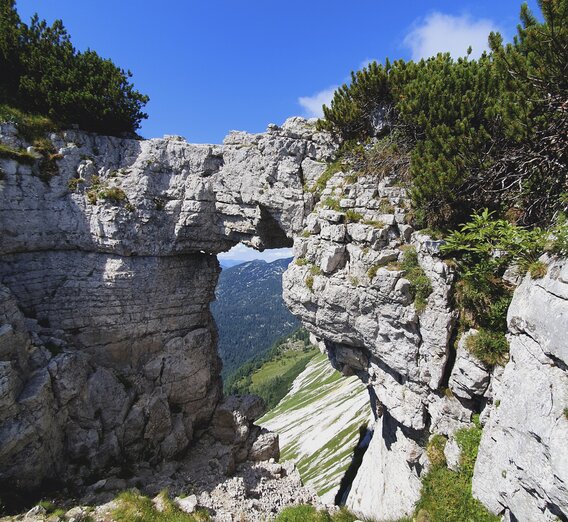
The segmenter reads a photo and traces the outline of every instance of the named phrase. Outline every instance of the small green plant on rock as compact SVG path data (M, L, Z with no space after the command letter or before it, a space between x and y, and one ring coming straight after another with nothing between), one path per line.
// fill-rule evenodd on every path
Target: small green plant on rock
M490 366L503 365L508 361L509 345L504 333L481 329L477 334L468 336L465 344L466 348L481 361Z
M337 173L342 171L346 168L342 160L338 159L328 165L324 171L312 187L307 190L313 193L320 194L325 188L330 179Z
M426 449L427 455L429 459L432 466L437 467L442 466L446 466L446 458L444 452L447 440L443 435L436 434L431 437Z
M351 209L348 209L345 214L345 221L348 223L356 223L362 220L363 216L362 214Z
M298 505L296 506L291 506L283 509L280 514L276 517L275 522L355 522L357 517L344 508L332 514L324 510L318 511L313 505Z
M305 280L305 283L309 290L312 291L313 291L314 278L313 275L308 275Z
M47 515L56 519L65 515L65 510L56 506L53 502L46 500L42 500L37 504L45 510Z
M19 162L24 164L33 165L37 159L34 155L29 153L24 149L18 149L7 146L3 144L0 144L0 158L7 159L11 159Z
M112 187L108 187L105 182L103 182L99 176L93 176L91 179L91 184L89 189L87 192L87 198L90 204L95 205L100 200L109 200L115 203L126 202L128 203L128 199L124 190L119 187L114 186Z
M70 191L75 192L76 192L79 187L80 184L84 184L85 182L86 181L82 178L70 178L68 182L68 187Z
M528 265L528 271L533 279L540 279L546 276L548 269L547 265L541 261L535 261Z
M420 519L429 522L462 522L468 520L478 522L498 522L501 518L492 514L477 500L472 496L471 487L474 467L481 438L482 429L479 423L479 416L473 416L474 427L459 430L455 435L457 443L461 451L460 462L458 471L453 471L448 468L439 451L443 454L442 445L446 443L438 436L433 436L427 450L432 462L432 469L423 478L421 496L416 506L416 520Z
M364 220L363 219L362 224L373 226L374 228L378 228L381 229L385 227L386 226L384 222L379 220Z
M400 269L404 271L404 276L411 284L411 292L414 297L414 303L416 311L420 313L425 310L430 295L433 289L430 281L426 274L419 264L416 249L413 247L407 247L404 251L400 265Z
M381 198L380 202L379 203L378 211L383 214L390 214L394 213L395 209L394 207L387 198Z
M316 265L314 265L310 267L310 274L315 276L320 275L321 275L322 271L320 267Z
M330 196L329 196L323 201L323 205L327 207L332 210L338 211L339 212L342 210L338 200L337 199Z
M309 262L305 257L300 257L295 260L295 264L298 266L304 266L310 263Z

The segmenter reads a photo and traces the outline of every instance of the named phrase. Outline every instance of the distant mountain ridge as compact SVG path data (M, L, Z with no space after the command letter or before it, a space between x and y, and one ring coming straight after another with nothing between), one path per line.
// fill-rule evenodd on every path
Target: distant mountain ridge
M216 293L216 301L212 303L211 309L219 331L219 353L223 361L223 377L226 378L245 362L266 351L279 339L290 334L299 327L299 321L289 312L282 299L282 275L293 258L285 258L268 263L262 260L254 260L223 269L219 277Z

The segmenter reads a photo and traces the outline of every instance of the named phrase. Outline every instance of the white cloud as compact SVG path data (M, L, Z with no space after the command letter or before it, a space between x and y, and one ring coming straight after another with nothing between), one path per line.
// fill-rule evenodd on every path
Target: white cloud
M474 19L468 15L456 16L436 12L431 14L416 24L404 40L404 44L411 49L413 60L417 60L435 55L440 52L448 52L455 58L466 55L468 47L472 47L472 57L477 58L489 47L487 41L490 32L500 30L494 21L487 19Z
M283 258L293 257L293 252L291 248L268 249L263 252L258 251L248 247L240 243L226 252L218 255L219 260L229 260L250 261L255 259L259 259L270 262Z
M310 118L314 117L319 118L323 117L323 112L322 107L324 104L329 106L334 93L338 86L333 86L316 93L312 96L302 97L298 98L298 102L304 110L304 115Z

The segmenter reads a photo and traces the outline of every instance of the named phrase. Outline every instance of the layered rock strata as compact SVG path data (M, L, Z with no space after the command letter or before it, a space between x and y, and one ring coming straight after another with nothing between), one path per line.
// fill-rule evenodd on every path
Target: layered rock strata
M266 134L230 133L223 146L193 145L178 137L141 141L106 137L71 131L51 135L57 169L45 171L45 162L0 158L0 281L0 479L25 489L39 486L44 480L87 476L110 466L146 460L154 464L185 453L196 433L208 427L221 397L220 364L216 351L216 331L209 309L220 269L215 255L242 241L259 249L291 245L311 204L311 196L304 197L303 185L319 177L334 149L329 139L304 120L291 119L281 128L272 125ZM274 454L274 441L266 438L255 446L244 421L240 440L224 440L235 448L235 460ZM14 125L0 126L0 141L13 149L27 146Z

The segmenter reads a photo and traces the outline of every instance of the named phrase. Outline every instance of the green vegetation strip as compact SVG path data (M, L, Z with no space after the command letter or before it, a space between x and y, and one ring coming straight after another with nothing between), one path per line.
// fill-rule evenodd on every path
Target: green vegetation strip
M452 471L447 466L443 452L446 441L444 437L438 436L433 437L427 449L433 467L423 478L421 497L416 506L416 519L432 522L461 522L470 520L477 522L498 522L501 518L492 514L477 500L472 496L471 485L475 463L482 432L478 416L474 416L474 424L472 428L459 430L455 435L457 443L461 450L461 457L458 471Z

